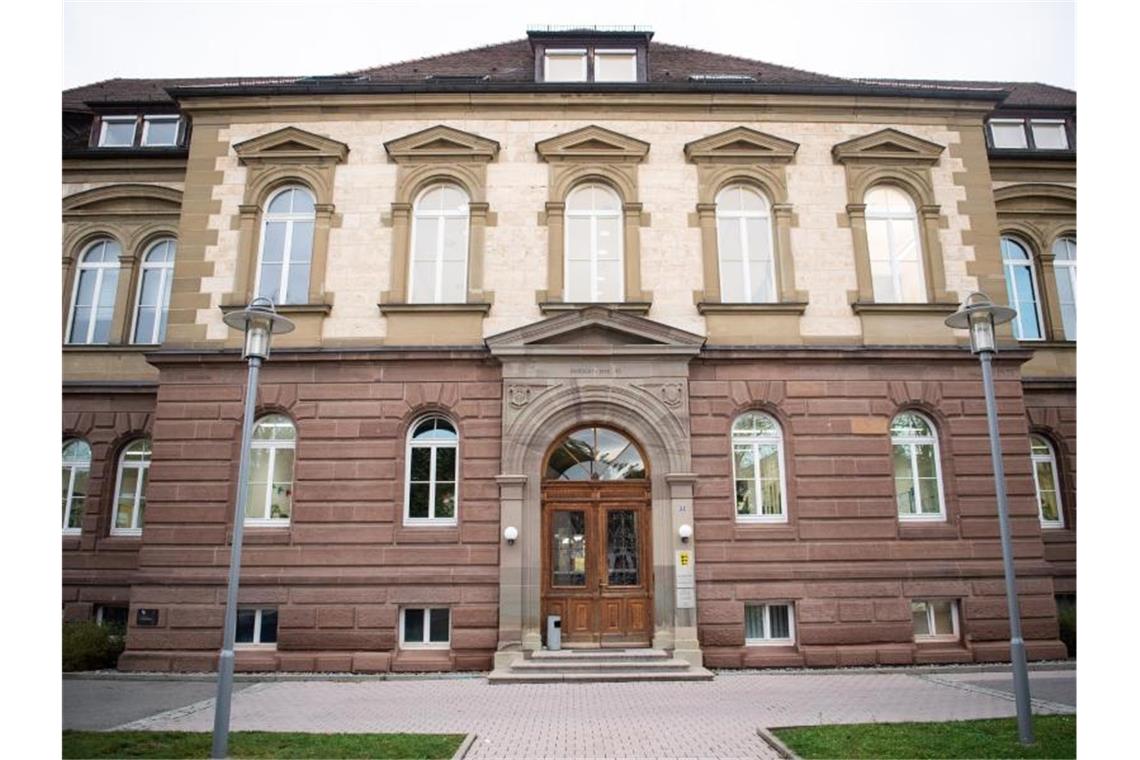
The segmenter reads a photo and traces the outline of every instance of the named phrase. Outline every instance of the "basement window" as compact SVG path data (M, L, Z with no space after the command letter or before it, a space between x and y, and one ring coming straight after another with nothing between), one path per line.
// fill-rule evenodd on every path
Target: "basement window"
M914 637L916 642L937 641L956 641L959 637L959 624L958 605L955 600L917 600L911 602Z
M275 648L277 641L278 613L276 608L244 608L237 611L236 644L246 648L264 647L269 648Z
M450 644L450 610L446 608L403 608L400 614L400 645L404 648L423 648L446 649Z
M745 606L745 646L782 645L794 644L794 618L793 605L786 603L778 604L749 604Z

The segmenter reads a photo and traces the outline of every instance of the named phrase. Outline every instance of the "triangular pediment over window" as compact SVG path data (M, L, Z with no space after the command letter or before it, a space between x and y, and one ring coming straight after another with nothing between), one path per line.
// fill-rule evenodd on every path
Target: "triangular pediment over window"
M793 159L800 144L746 127L740 126L686 144L685 149L686 158L693 163L738 162L764 162L787 163Z
M384 146L392 160L399 163L428 160L469 160L489 162L496 160L500 146L496 141L443 125L433 127L386 142Z
M574 160L572 161L593 160L632 162L642 162L649 151L649 143L595 125L591 125L574 131L536 142L536 150L541 158L546 161Z
M856 162L895 163L932 165L938 162L940 156L945 149L942 145L890 128L882 130L837 144L832 149L833 158L840 163Z
M181 213L182 193L175 189L161 186L130 183L101 187L74 194L63 199L62 207L64 218L71 218L101 216L177 216Z
M704 337L648 319L604 306L586 306L529 325L488 337L485 342L492 354L499 356L524 355L653 355L672 354L695 355L706 341Z
M330 162L341 163L346 159L349 148L344 143L294 127L285 128L238 143L233 146L240 162L246 164L263 162L284 163L317 163Z

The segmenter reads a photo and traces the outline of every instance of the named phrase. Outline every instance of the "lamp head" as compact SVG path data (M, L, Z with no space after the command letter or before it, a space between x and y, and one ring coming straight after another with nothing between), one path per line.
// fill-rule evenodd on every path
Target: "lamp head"
M518 530L513 526L507 526L503 532L503 536L508 545L513 545L518 537Z
M1013 320L1017 313L1014 309L995 304L983 292L974 292L967 296L959 310L945 319L945 324L953 329L969 329L972 353L996 352L996 326Z
M678 527L678 534L682 543L687 543L692 536L693 532L692 526L686 523Z
M271 299L257 296L244 310L231 312L223 317L224 322L232 328L243 331L245 336L243 358L255 357L263 360L269 357L271 335L291 332L295 326L291 320L277 314Z

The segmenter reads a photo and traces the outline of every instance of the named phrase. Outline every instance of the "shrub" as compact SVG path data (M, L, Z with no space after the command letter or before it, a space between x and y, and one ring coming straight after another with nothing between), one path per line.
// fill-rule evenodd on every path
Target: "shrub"
M1076 639L1077 635L1076 628L1076 608L1075 604L1060 604L1058 607L1058 618L1060 633L1060 638L1067 648L1068 655L1071 659L1076 657Z
M120 627L100 625L92 621L63 623L62 660L62 668L64 672L108 668L114 668L125 645L123 633Z

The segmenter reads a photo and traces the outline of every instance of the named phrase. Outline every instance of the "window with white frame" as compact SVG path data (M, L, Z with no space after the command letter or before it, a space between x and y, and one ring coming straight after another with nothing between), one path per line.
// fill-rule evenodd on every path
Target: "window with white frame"
M173 275L176 244L174 239L163 239L152 244L143 257L139 281L134 328L132 334L134 344L159 344L163 342L166 326Z
M143 128L141 144L148 147L174 146L178 144L178 134L180 117L176 115L146 115L143 120Z
M594 82L637 82L637 58L636 51L632 49L594 49Z
M111 527L111 535L141 535L146 501L146 490L151 460L151 446L148 440L140 439L126 446L120 454L117 474L115 496Z
M1052 247L1055 274L1064 335L1067 340L1076 340L1077 334L1077 248L1076 239L1069 237L1063 237L1056 240Z
M293 501L293 486L296 434L293 422L286 416L279 414L271 414L258 419L252 433L245 524L250 525L264 525L273 526L288 525Z
M587 51L583 49L547 49L544 56L544 73L543 77L545 82L587 82Z
M64 534L78 535L81 531L84 509L84 504L91 463L91 448L84 440L74 439L64 442L62 450L62 529Z
M239 608L237 612L235 644L242 647L249 648L259 647L272 648L277 646L278 612L276 608Z
M1067 150L1069 146L1064 120L1044 120L1032 119L1030 123L1035 149L1044 150Z
M735 184L722 189L716 197L717 242L721 293L723 302L750 303L770 303L776 300L776 277L770 204L765 196L751 187L743 184Z
M432 648L445 649L450 646L450 610L446 608L402 608L400 612L400 645L404 648Z
M992 141L994 148L1003 149L1028 149L1028 144L1024 121L1020 119L994 119L989 122Z
M791 603L745 604L745 645L750 646L773 645L789 645L794 643L794 609Z
M916 600L911 602L912 619L915 641L949 641L959 639L959 617L957 600Z
M1064 521L1059 486L1058 470L1053 446L1042 436L1031 435L1031 457L1034 473L1034 478L1041 525L1046 528L1064 528Z
M780 426L774 418L761 412L748 412L735 419L732 428L733 470L737 520L743 522L787 522L785 488L783 440Z
M268 298L275 304L306 304L308 299L315 219L314 197L308 189L300 186L289 186L277 192L266 205L262 219L256 295Z
M897 506L900 521L945 520L945 512L938 440L933 424L925 417L912 410L898 414L893 420L890 428Z
M98 143L99 147L130 147L134 146L138 117L134 115L127 116L101 116L100 134Z
M1014 335L1019 340L1042 340L1043 333L1036 275L1033 259L1026 244L1012 237L1003 236L1001 240L1001 250L1009 303L1018 312L1013 324Z
M409 281L409 303L461 303L466 301L468 276L469 200L465 191L455 184L440 184L428 188L416 199L413 212L412 251L412 263Z
M109 238L102 238L87 246L79 258L75 279L68 329L68 344L107 344L110 339L120 266L121 247L118 242Z
M914 203L908 194L894 187L880 185L870 189L865 196L865 221L874 299L880 303L921 303L927 300L917 216Z
M624 293L622 227L622 203L616 192L601 183L588 183L577 187L568 195L565 207L565 300L571 303L594 302L620 302Z
M448 419L438 416L431 416L416 421L410 428L407 446L407 462L405 524L455 524L458 499L457 482L458 437L455 427Z

